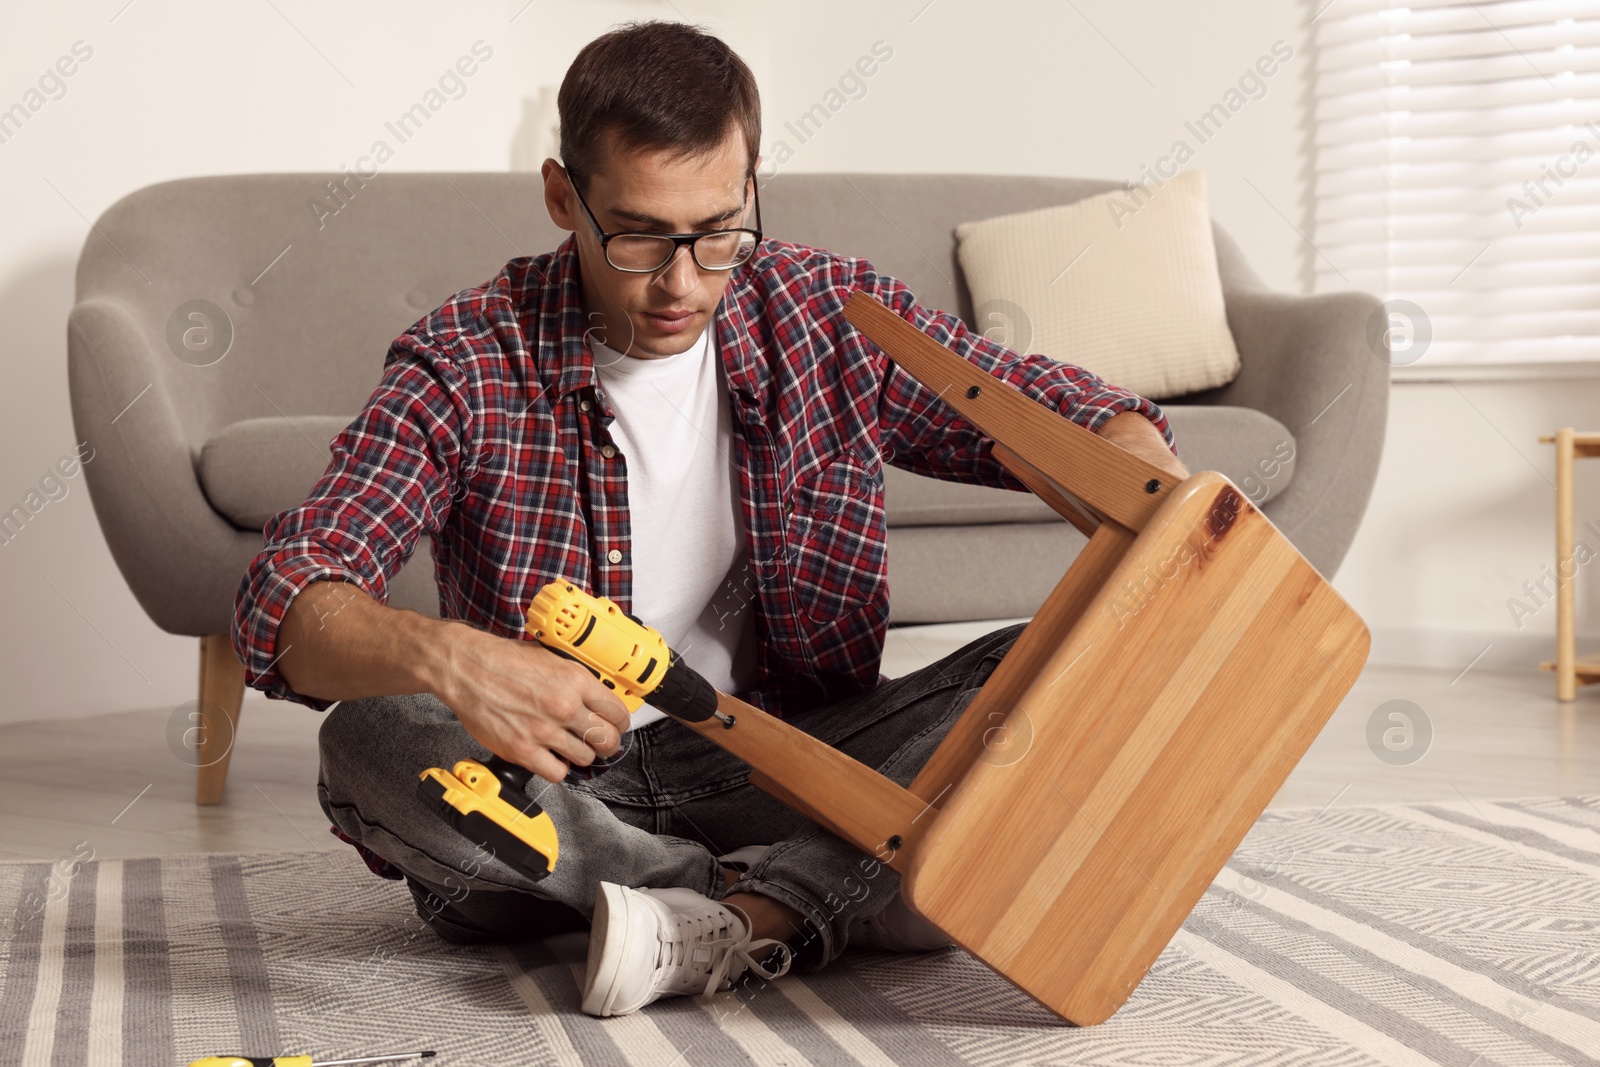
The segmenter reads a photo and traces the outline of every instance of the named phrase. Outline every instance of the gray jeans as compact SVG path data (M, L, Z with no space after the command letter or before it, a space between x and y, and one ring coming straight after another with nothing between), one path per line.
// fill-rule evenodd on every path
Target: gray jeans
M320 730L319 801L336 828L403 872L420 916L444 939L455 942L517 940L586 927L602 880L634 888L686 887L717 900L726 895L718 855L755 843L774 846L726 891L760 893L795 908L807 921L807 935L792 940L803 970L821 967L844 950L851 922L883 909L899 890L898 874L748 784L748 766L670 718L628 732L624 758L589 782L551 784L535 778L528 789L554 821L561 846L554 872L533 882L458 835L417 796L418 773L429 767L450 768L459 758L487 758L488 752L435 696L419 694L344 701L328 712ZM1026 625L1017 623L985 635L921 670L885 682L873 691L788 716L787 721L904 785L908 785Z

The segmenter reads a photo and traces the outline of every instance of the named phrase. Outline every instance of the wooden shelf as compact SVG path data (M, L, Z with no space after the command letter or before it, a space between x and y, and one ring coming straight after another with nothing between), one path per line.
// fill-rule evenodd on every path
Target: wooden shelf
M1600 432L1590 433L1573 433L1574 453L1577 458L1584 458L1600 456ZM1540 443L1553 443L1557 440L1555 435L1544 435L1539 438Z
M1578 684L1589 684L1600 682L1600 655L1576 659L1575 672ZM1540 664L1542 670L1553 671L1557 669L1557 664L1553 661L1545 661Z
M1568 573L1562 562L1573 559L1576 535L1575 486L1575 464L1577 459L1600 456L1600 432L1577 433L1572 427L1562 427L1554 434L1541 437L1541 441L1555 445L1555 480L1556 618L1556 659L1546 667L1556 672L1557 700L1574 701L1578 685L1600 681L1600 662L1595 659L1579 660L1576 654L1576 618L1575 573Z

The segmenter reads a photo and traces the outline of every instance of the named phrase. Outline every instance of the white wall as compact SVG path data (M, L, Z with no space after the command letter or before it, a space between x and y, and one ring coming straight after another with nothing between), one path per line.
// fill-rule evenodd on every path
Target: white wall
M1395 385L1384 456L1369 511L1335 584L1372 625L1376 662L1424 664L1463 671L1481 654L1473 669L1533 670L1554 656L1554 446L1537 441L1561 426L1600 429L1600 379L1559 380L1412 382ZM1591 521L1600 530L1600 462L1577 462L1577 536L1600 554L1600 536L1582 527ZM1600 563L1578 567L1577 604L1580 655L1593 647L1594 609Z
M510 40L519 51L513 90L528 98L555 87L580 45L618 21L638 17L686 17L719 33L739 50L762 83L766 156L783 139L795 152L786 170L1049 174L1131 180L1182 137L1198 150L1191 165L1208 167L1213 210L1271 284L1301 289L1302 246L1291 225L1304 228L1304 98L1309 58L1303 48L1309 11L1294 0L1135 0L1081 0L1074 5L1037 0L904 0L869 4L823 0L800 5L706 0L564 3L542 0L511 24ZM1296 53L1215 138L1200 146L1182 125L1219 99L1279 39ZM847 103L803 146L783 128L816 103L879 40L894 53L866 82L866 94Z
M73 441L66 394L64 322L72 297L71 271L92 219L126 192L167 178L207 173L336 169L366 151L384 120L405 107L478 38L496 50L468 87L395 161L396 169L504 169L541 138L524 102L553 90L579 46L614 23L636 17L689 18L724 35L762 80L768 154L785 138L783 124L811 107L878 40L894 51L854 98L783 164L789 170L1002 172L1132 179L1182 137L1208 172L1213 212L1272 286L1306 291L1307 120L1306 4L1293 0L1076 0L896 0L868 5L827 0L801 5L703 0L459 0L449 5L365 1L333 8L300 0L247 5L107 0L86 5L11 5L0 13L0 108L22 98L36 77L81 39L95 53L0 151L1 247L0 505L19 501ZM1502 601L1549 559L1547 457L1531 436L1564 418L1579 425L1596 386L1461 387L1490 417L1486 422L1451 385L1397 387L1390 447L1368 522L1338 583L1391 649L1476 641L1480 632L1512 639L1548 627L1553 611L1540 612L1519 635ZM0 721L84 715L130 707L175 706L194 696L195 642L159 633L138 608L109 557L80 483L48 506L15 542L0 547L0 675L5 681ZM1296 53L1222 131L1202 146L1184 127L1280 40Z
M72 271L92 221L121 196L150 183L196 174L335 169L365 153L386 120L407 106L480 37L497 50L466 90L399 151L393 167L415 169L504 169L513 110L513 64L502 4L486 0L437 4L364 0L334 8L295 0L275 0L276 5L107 0L82 4L13 4L0 9L0 109L22 100L38 78L78 41L93 53L66 82L66 95L46 101L0 149L0 356L0 508L22 501L48 467L74 446L66 383L65 322L73 298ZM46 505L15 540L0 546L0 721L87 715L125 708L178 705L195 697L198 642L161 633L143 614L109 556L80 477L68 481L68 495Z

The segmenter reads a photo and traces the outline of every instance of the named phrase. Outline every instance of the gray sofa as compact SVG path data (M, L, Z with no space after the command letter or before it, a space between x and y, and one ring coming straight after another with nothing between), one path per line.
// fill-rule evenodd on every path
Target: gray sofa
M235 717L237 677L214 645L227 640L234 593L271 514L299 502L328 462L328 440L358 412L375 384L390 340L453 292L489 279L511 257L548 251L565 236L547 219L536 174L385 173L367 180L339 174L271 174L192 178L143 187L106 209L82 249L69 325L69 385L77 434L96 448L96 462L83 468L95 510L118 566L149 616L167 632L199 637L213 676L201 699ZM1242 358L1242 373L1226 387L1165 403L1185 463L1232 477L1324 575L1332 576L1354 535L1375 478L1385 423L1389 373L1365 341L1376 297L1351 293L1303 297L1268 290L1219 227L1215 239L1229 322ZM945 483L891 468L886 475L893 624L1024 617L1035 611L1083 543L1083 537L1031 494ZM973 317L955 255L953 229L963 221L1072 201L1117 187L1111 182L1038 177L792 174L762 186L764 222L769 235L862 256L909 284L922 302ZM419 548L392 586L391 604L438 614L429 554Z

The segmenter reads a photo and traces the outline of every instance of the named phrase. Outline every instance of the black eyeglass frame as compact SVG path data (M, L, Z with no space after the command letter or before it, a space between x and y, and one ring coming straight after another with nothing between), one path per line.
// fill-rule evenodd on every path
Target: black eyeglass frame
M608 265L621 272L651 274L661 270L673 261L679 248L686 244L690 247L691 256L696 266L703 270L718 272L731 271L749 262L763 237L758 189L753 173L746 176L751 185L751 198L755 209L756 227L738 227L694 233L658 233L643 231L604 231L586 202L570 171L567 176L588 220L599 238L602 252ZM612 239L624 236L639 236L672 241L672 249L657 266L650 268L621 267L610 259L608 247ZM754 236L751 254L738 263L717 267L707 266L700 261L695 245L701 238L726 235L732 233L748 233Z

